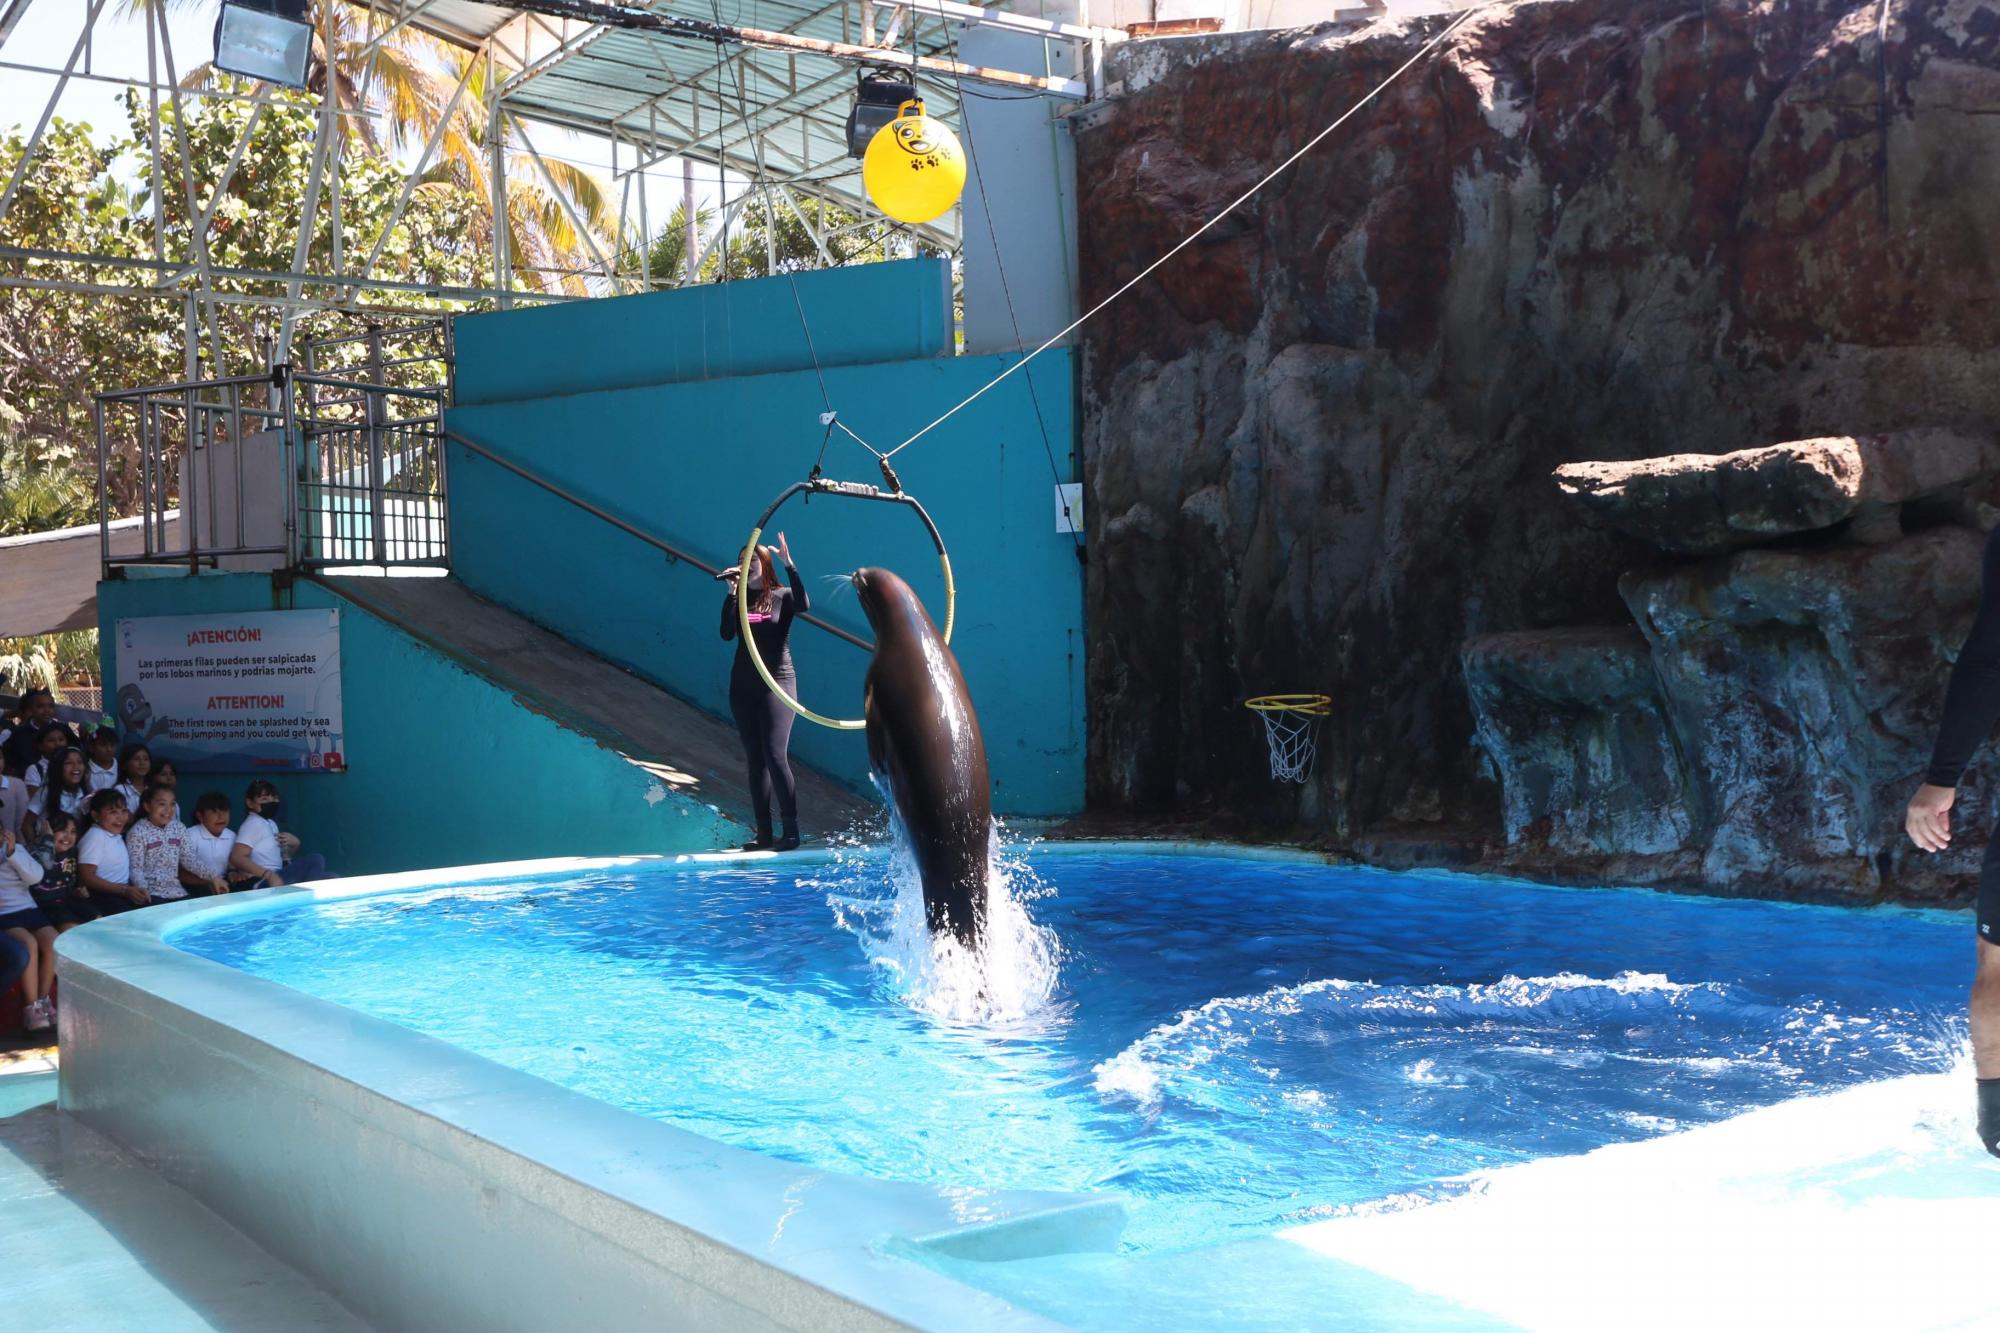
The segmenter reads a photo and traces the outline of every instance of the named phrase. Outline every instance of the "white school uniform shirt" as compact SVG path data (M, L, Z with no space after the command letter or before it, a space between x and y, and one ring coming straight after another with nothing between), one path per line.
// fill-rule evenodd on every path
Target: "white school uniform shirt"
M29 766L22 776L23 783L28 791L31 807L39 811L41 803L40 795L47 782L47 774L50 760L43 758Z
M122 837L113 834L101 827L92 827L83 837L78 850L79 865L93 865L98 877L113 885L129 885L131 881L129 853Z
M89 793L93 794L98 791L118 785L119 781L116 766L100 767L92 760L87 760L87 770L86 785Z
M12 854L0 862L0 916L37 907L28 889L41 880L42 874L40 865L25 848L17 844Z
M278 828L275 823L259 814L247 814L235 835L236 842L249 848L251 858L256 865L267 871L280 871L283 864L282 852L277 839Z
M219 834L211 834L198 823L188 827L182 848L181 865L191 872L204 878L225 878L231 852L236 842L236 834L225 826Z

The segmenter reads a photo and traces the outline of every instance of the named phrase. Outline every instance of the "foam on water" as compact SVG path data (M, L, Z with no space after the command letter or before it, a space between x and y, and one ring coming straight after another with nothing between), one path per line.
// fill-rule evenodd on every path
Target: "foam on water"
M929 930L913 846L890 805L891 852L886 861L862 847L841 849L829 873L801 878L802 884L824 890L837 927L852 934L900 1001L941 1020L957 1024L1010 1028L1032 1023L1047 1010L1060 980L1061 945L1054 931L1032 920L1028 904L1053 893L1026 864L1028 845L1011 851L1004 847L997 822L989 831L986 935L978 951L966 950L952 935L935 935Z

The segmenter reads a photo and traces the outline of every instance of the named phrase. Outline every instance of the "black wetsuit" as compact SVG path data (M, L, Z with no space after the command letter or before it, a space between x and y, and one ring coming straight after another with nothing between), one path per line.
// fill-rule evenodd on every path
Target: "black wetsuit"
M1988 538L1983 557L1981 597L1974 622L1950 677L1938 739L1925 779L1931 785L1954 789L1976 750L1988 739L2000 717L2000 529ZM1979 936L2000 945L2000 827L1996 827L1985 852L1977 909Z
M774 793L785 836L794 840L799 834L795 783L788 759L788 744L795 713L771 692L758 675L746 648L739 642L732 666L730 685L731 712L743 743L759 841L772 841L772 801ZM787 695L797 699L796 673L787 642L794 618L809 609L809 597L795 566L785 566L791 587L772 589L768 609L760 613L752 602L752 632L761 659ZM738 636L738 610L735 592L724 598L720 636L727 641Z

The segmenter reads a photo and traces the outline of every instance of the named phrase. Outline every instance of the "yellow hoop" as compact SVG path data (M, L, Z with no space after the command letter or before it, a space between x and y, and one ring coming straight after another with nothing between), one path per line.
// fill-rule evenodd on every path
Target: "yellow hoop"
M885 492L866 484L817 479L788 488L765 512L750 533L739 562L737 589L739 628L743 644L759 676L775 696L802 718L834 730L864 730L865 719L829 718L807 707L779 687L756 646L749 618L749 599L741 594L748 586L750 565L765 527L778 508L799 490L908 504L921 518L936 546L947 599L943 638L948 646L955 618L955 582L946 549L934 522L916 499L899 491Z
M1331 712L1331 697L1323 694L1296 693L1259 696L1246 701L1245 707L1262 712L1288 712L1316 716L1326 716Z

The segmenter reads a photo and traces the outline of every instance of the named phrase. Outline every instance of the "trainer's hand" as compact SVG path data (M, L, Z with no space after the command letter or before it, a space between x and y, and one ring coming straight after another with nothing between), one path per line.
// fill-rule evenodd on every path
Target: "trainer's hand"
M1909 802L1906 811L1906 830L1914 843L1922 850L1935 853L1946 849L1950 842L1949 812L1955 801L1956 789L1926 784L1920 786Z
M793 565L794 561L784 532L780 531L778 535L778 547L781 558L784 564L789 567Z

